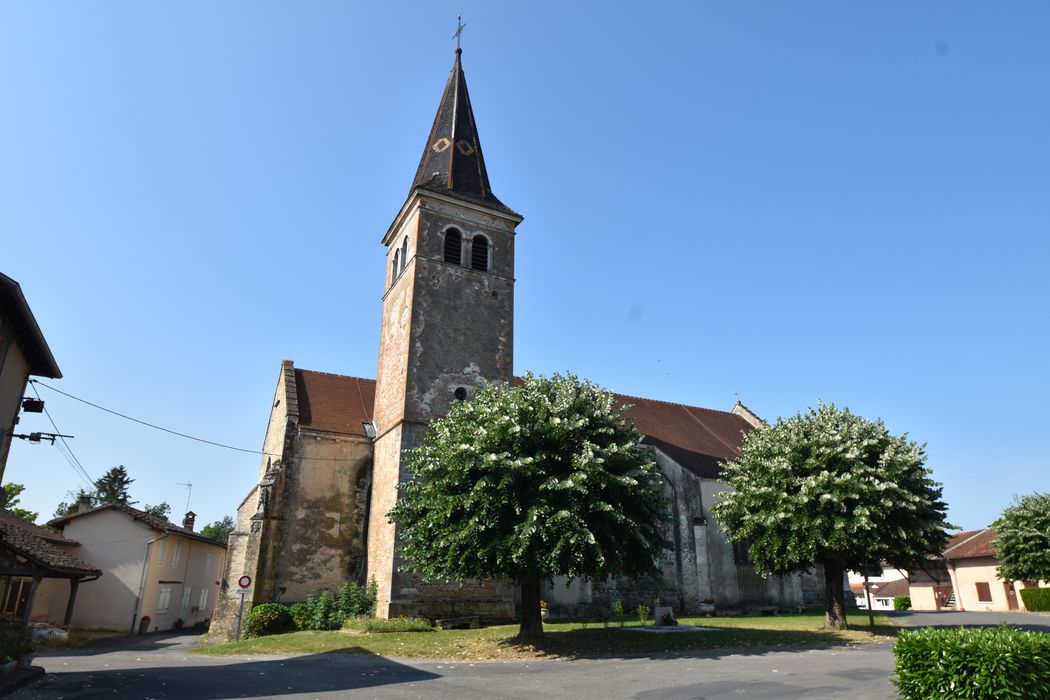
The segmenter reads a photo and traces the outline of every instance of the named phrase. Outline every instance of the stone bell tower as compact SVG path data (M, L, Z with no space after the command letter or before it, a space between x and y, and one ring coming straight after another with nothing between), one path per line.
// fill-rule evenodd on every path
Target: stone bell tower
M444 415L452 401L468 399L484 382L511 382L513 367L514 228L523 218L498 200L491 190L461 62L461 52L459 48L409 194L382 240L387 249L386 270L374 417L376 431L368 535L368 574L378 581L378 616L418 615L433 616L473 614L489 618L512 618L514 609L511 590L490 581L466 583L423 583L412 572L403 571L395 551L398 534L386 518L397 497L397 486L406 476L402 463L403 452L420 444L431 420Z

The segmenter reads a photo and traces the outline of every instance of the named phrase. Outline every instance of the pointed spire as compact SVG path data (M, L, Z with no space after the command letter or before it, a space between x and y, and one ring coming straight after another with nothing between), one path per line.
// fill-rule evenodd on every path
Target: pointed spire
M459 197L509 211L493 194L491 190L461 62L461 49L457 47L455 61L441 99L434 122L413 183L413 188L418 187Z

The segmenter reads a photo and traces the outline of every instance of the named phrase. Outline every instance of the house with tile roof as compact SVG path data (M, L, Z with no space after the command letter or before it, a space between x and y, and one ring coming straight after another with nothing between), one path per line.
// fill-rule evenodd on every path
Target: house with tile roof
M333 590L346 581L375 579L378 587L377 615L439 617L471 614L490 619L514 618L516 590L498 581L474 581L458 584L427 582L398 565L396 527L386 519L405 474L401 456L422 442L430 422L446 413L451 402L467 400L486 383L513 383L514 240L521 216L495 196L490 184L458 48L408 196L381 240L386 249L379 356L376 379L343 376L296 367L289 359L281 364L257 476L237 512L220 603L211 629L228 633L235 628L240 599L235 582L244 575L252 579L251 602L300 601L316 590ZM718 481L721 461L737 456L744 435L763 422L740 402L726 411L619 395L663 474L671 516L665 527L674 547L661 563L663 577L649 581L555 581L542 592L555 612L570 614L609 608L617 598L629 607L658 598L680 610L774 607L788 608L823 599L823 581L800 576L762 578L753 571L745 546L729 544L711 514L711 505L724 486Z
M999 562L996 552L996 534L993 526L977 530L960 532L950 537L942 555L931 559L925 567L908 573L913 609L924 610L953 609L971 611L1004 611L1025 610L1019 591L1025 587L1049 586L1048 582L1007 582L998 577Z
M188 513L181 526L122 503L109 503L94 508L83 502L78 511L49 522L64 538L78 542L77 555L103 574L101 578L81 589L76 610L66 623L79 628L145 632L209 624L217 600L226 547L194 531L194 513ZM34 610L34 616L58 623L52 616L39 615Z

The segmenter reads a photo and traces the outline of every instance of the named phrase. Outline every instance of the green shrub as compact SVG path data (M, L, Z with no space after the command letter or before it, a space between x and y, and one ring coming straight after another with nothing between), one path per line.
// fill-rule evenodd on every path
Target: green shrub
M293 631L296 627L288 607L278 603L261 603L252 607L244 628L246 637L259 637Z
M311 615L310 607L305 603L297 603L290 606L289 611L292 617L296 629L301 630L309 629L309 622Z
M905 611L911 609L912 605L910 596L904 595L894 597L894 610L899 611Z
M34 642L31 634L20 629L5 629L0 632L0 655L8 657L13 659L22 654L29 653L34 650Z
M372 577L366 587L354 582L344 583L340 588L336 597L339 610L344 619L359 616L373 616L375 611L377 588L376 580Z
M1050 697L1050 634L1018 631L1004 624L994 628L943 630L926 629L900 632L894 648L897 675L894 681L902 696L909 699L990 698L1044 699Z
M307 628L311 630L335 630L340 629L344 620L340 612L337 599L333 598L327 591L323 591L318 595L308 597L306 605L309 609Z
M1021 597L1025 607L1029 611L1050 611L1050 588L1025 588L1020 591Z

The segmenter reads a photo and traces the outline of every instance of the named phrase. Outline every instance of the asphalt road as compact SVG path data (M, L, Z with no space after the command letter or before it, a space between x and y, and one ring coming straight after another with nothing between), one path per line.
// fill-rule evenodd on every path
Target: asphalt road
M754 653L706 654L674 658L470 663L396 660L365 654L325 654L301 656L207 657L188 654L196 638L191 635L152 635L74 650L47 653L36 661L48 671L45 679L11 696L18 699L167 698L211 699L249 697L286 698L416 698L465 700L497 698L526 699L561 697L652 700L784 699L799 698L863 698L875 700L896 697L889 680L894 669L890 644Z
M599 660L487 662L470 663L390 659L368 654L323 654L296 656L204 657L188 653L197 639L193 634L171 633L102 640L82 649L48 652L36 660L47 672L45 679L12 695L16 699L173 698L213 699L251 697L282 698L476 699L597 698L604 700L687 700L827 698L894 699L892 645L885 643L788 651L709 652L668 657ZM892 614L902 625L947 627L996 625L1002 619L1015 626L1050 632L1050 616L1029 613L909 612ZM855 614L851 620L855 625L863 621Z

